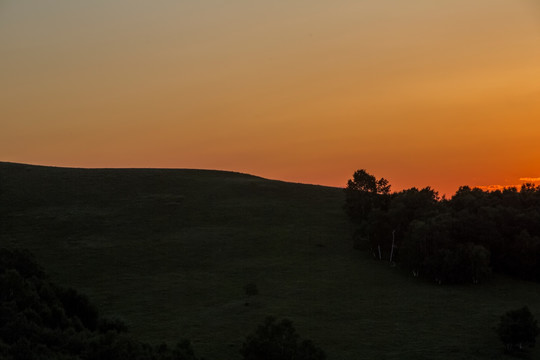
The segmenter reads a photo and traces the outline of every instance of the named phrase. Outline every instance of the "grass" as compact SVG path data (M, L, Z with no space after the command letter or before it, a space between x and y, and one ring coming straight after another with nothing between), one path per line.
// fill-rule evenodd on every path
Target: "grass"
M238 173L196 170L125 169L121 170L56 168L0 163L0 224L2 245L28 248L33 252L54 281L86 293L105 316L116 316L125 320L134 334L142 340L157 343L162 341L175 342L182 338L190 338L198 354L210 359L236 359L243 340L267 315L290 318L302 337L310 338L327 352L330 359L505 359L493 328L505 311L527 305L540 319L540 285L497 276L490 282L477 286L439 286L421 281L352 249L351 228L342 209L344 195L341 189L273 181ZM245 284L254 282L259 290L246 307ZM536 349L531 355L536 358L540 353Z

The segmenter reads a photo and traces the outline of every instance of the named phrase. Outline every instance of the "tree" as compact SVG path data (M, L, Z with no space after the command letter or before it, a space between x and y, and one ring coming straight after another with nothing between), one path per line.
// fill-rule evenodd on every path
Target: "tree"
M404 241L400 250L400 258L404 267L411 271L414 276L416 277L423 273L423 269L425 260L428 255L427 252L428 242L430 234L430 226L426 222L418 220L413 220L410 225Z
M398 260L399 256L399 250L412 222L415 221L423 221L436 215L438 211L439 199L438 193L429 187L419 190L415 187L392 194L388 207L386 224L387 228L386 234L384 235L385 241L378 241L382 243L387 243L387 248L390 247L395 250L393 259Z
M374 193L381 194L386 194L390 193L390 187L388 180L382 178L377 180L374 176L368 173L365 169L361 169L356 171L353 175L353 180L348 180L347 189L364 192Z
M379 207L384 206L385 201L390 193L390 184L385 178L377 179L365 170L361 169L356 171L353 175L353 179L348 181L345 191L346 195L346 202L345 209L353 221L360 223L364 221L374 207Z
M477 283L486 278L491 274L490 261L490 252L484 246L476 244L470 243L464 244L464 246L470 268L470 272L469 276L471 276L473 283Z
M523 350L528 347L534 347L536 338L540 331L537 322L527 306L520 309L509 311L502 316L499 324L496 330L507 351L509 352L513 352L517 350Z
M241 351L244 360L322 360L327 359L324 351L316 346L309 340L301 340L290 320L284 319L278 322L275 317L267 317L262 325L257 328L255 332L247 336L246 341L243 343Z

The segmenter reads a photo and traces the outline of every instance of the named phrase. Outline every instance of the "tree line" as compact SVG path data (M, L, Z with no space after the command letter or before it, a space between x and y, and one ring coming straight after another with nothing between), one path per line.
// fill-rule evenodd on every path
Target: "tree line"
M477 283L488 277L494 271L507 274L527 280L540 281L540 186L528 183L522 185L520 189L513 187L491 192L463 186L449 199L439 197L438 193L430 187L420 189L414 188L393 192L388 181L383 178L378 179L363 169L355 172L347 184L345 210L356 227L354 238L355 247L369 250L375 258L399 264L416 276L421 276L440 283Z

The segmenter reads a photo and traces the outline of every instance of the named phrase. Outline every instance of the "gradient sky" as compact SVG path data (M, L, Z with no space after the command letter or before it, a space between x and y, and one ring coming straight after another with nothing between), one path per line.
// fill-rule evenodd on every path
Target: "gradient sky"
M450 195L461 185L480 186L521 184L520 178L540 178L540 2L536 0L290 0L286 1L228 0L98 0L86 1L0 0L0 160L57 166L209 168L238 171L281 180L337 186L343 186L356 169L364 168L374 175L389 179L394 189L429 186Z

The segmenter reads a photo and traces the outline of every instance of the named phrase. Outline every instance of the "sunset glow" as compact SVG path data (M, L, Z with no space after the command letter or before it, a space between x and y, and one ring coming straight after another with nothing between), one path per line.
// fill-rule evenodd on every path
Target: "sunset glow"
M452 195L460 185L481 186L505 186L540 181L540 5L534 0L447 0L293 1L284 2L235 0L231 1L127 1L0 1L0 124L0 160L57 166L195 168L231 170L281 180L343 187L356 169L364 168L374 175L387 178L395 189L429 186Z

